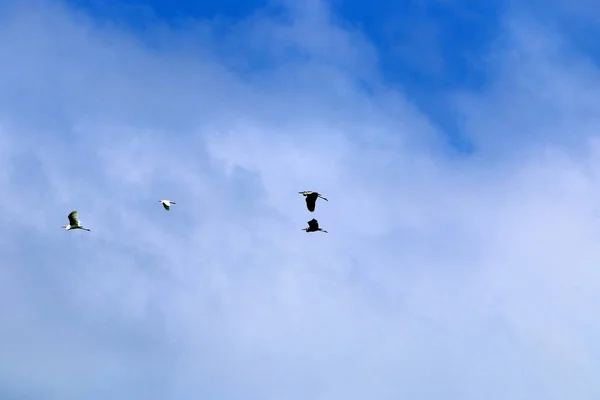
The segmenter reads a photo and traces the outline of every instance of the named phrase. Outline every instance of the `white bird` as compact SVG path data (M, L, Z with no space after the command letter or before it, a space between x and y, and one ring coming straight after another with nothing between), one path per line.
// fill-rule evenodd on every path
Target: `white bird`
M91 230L84 227L83 227L79 220L78 215L78 211L74 210L68 215L69 223L69 225L60 226L67 230L80 229L88 231L90 231Z
M172 204L176 204L175 202L168 200L159 200L160 204L161 202L162 204L165 209L165 210L169 211Z

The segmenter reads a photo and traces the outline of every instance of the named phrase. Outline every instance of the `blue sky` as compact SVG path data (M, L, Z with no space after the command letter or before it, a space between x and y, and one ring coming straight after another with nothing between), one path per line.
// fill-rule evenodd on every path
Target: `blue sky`
M599 399L600 325L595 317L600 299L600 117L600 74L594 42L598 6L593 1L480 3L456 1L353 4L281 1L266 6L223 2L211 7L177 3L0 2L0 239L0 398L12 399L318 399ZM300 190L317 190L327 197L312 214L306 210ZM91 232L60 230L73 208ZM307 234L300 230L315 216L328 234ZM178 203L167 213L157 201L166 198Z
M359 29L377 49L378 68L387 85L398 85L411 100L428 112L433 122L441 126L447 134L451 145L460 151L472 151L469 141L460 135L455 113L446 109L448 105L445 97L451 92L461 88L476 88L485 84L486 72L482 58L498 38L501 20L507 2L498 0L482 2L470 0L430 1L414 0L363 2L338 0L330 3L336 22L351 29ZM175 29L179 28L191 19L209 20L214 19L238 20L266 10L272 15L282 15L286 12L277 2L228 0L223 2L167 1L122 1L74 0L69 2L94 14L97 18L125 25L142 35L159 21Z

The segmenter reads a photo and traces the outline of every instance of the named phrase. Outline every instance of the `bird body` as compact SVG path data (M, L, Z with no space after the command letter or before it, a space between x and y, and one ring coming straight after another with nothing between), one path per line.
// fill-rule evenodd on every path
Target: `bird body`
M176 204L175 202L168 200L159 200L159 201L163 206L165 210L169 211L172 204Z
M308 223L308 227L301 229L307 232L313 232L320 231L325 233L329 233L327 231L320 228L319 227L318 222L317 220L313 218L313 219L307 222Z
M307 208L310 212L314 212L317 198L320 198L326 201L328 201L327 199L317 192L309 191L303 191L298 193L301 194L305 196L305 197Z
M60 226L63 228L67 230L82 229L80 230L90 231L90 229L85 228L80 222L78 216L78 212L77 210L73 210L68 216L69 223L68 225Z

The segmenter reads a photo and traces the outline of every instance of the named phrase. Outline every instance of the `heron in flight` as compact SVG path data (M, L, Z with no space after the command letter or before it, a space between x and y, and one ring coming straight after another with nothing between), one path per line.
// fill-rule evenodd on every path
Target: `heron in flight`
M320 228L319 227L318 222L317 220L313 218L313 219L307 222L308 223L308 227L301 229L307 232L313 232L320 231L325 233L329 233L327 231Z
M320 198L326 201L328 201L327 199L317 192L309 191L303 191L298 193L301 194L305 196L305 197L307 208L310 212L314 212L317 198Z
M85 228L80 222L79 218L78 217L78 210L74 210L68 215L69 225L60 226L67 230L81 229L86 231L90 231L90 229Z
M161 202L165 210L169 211L172 204L176 204L175 202L168 200L159 200L160 204Z

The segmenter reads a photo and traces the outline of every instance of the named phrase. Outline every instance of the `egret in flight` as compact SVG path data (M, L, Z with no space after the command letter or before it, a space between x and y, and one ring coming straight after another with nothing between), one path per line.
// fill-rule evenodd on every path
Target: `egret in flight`
M162 204L165 209L165 210L169 211L172 204L176 204L175 202L168 200L159 200L160 204L161 202Z
M84 227L83 227L79 220L78 215L78 210L74 210L68 215L69 225L65 225L61 227L67 230L80 229L88 231L90 231L91 230Z

